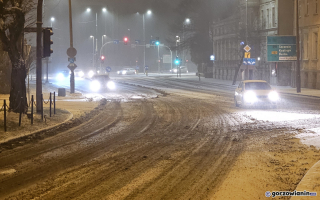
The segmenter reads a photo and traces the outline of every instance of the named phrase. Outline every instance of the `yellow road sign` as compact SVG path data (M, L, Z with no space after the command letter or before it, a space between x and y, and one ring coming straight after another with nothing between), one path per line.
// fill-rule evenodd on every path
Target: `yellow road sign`
M249 52L245 52L245 54L244 58L250 58L251 57L251 53Z

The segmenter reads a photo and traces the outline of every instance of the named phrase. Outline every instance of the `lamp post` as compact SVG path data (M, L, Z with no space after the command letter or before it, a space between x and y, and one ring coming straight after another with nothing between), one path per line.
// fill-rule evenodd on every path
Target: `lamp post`
M184 23L183 24L183 31L182 40L184 41L182 41L184 44L183 46L185 46L185 38L184 34L185 30L185 28L189 23L190 25L190 19L188 18L186 18ZM185 48L183 48L182 55L183 62L185 62L186 58L185 60Z
M55 18L53 17L51 17L51 29L53 27L53 23L55 20Z
M144 72L145 74L145 70L146 62L145 64L146 49L145 33L145 14L143 14L143 38L144 52L144 67L143 65ZM149 9L147 12L148 15L151 15L152 13L151 9L150 11Z
M104 45L103 38L107 36L105 35L103 35L102 38L102 47Z
M93 39L93 51L92 52L93 56L92 63L93 63L92 68L94 69L95 64L94 63L94 56L95 58L94 54L95 50L94 52L94 43L95 39L94 41L94 36L90 35L92 36L89 37Z
M177 43L180 42L180 37L178 36L176 36L176 57L177 55L177 45L178 47Z

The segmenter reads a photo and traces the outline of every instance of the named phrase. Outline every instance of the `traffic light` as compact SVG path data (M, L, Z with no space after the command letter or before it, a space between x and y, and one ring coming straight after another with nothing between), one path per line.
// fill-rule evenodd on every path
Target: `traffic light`
M180 64L180 60L178 56L176 56L175 63L177 65L179 65Z
M102 55L100 59L101 59L101 63L104 63L105 58L106 57Z
M123 41L126 46L128 43L128 39L129 41L128 37L124 37Z
M155 45L158 46L160 45L159 37L156 37Z
M52 51L51 46L53 43L53 41L51 39L51 35L53 35L53 33L52 28L47 28L43 29L43 57L50 57L51 53L53 53L53 49Z

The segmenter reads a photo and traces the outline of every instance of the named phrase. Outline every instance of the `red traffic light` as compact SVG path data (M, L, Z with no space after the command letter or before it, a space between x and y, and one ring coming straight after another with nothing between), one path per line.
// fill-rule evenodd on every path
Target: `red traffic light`
M124 42L128 42L128 38L126 36L124 39Z
M105 56L101 56L101 60L104 60L105 58Z

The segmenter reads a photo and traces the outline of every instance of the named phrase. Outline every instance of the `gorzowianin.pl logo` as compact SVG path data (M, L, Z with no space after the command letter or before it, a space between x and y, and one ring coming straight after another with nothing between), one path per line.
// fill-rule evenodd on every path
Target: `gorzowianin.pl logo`
M271 192L269 191L265 192L265 196L267 197L271 197L273 198L279 196L317 196L317 193L316 192L300 191L296 191L296 190L292 192L290 191L275 191Z

